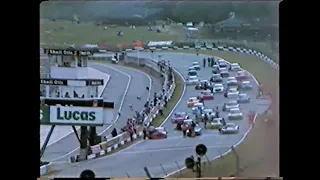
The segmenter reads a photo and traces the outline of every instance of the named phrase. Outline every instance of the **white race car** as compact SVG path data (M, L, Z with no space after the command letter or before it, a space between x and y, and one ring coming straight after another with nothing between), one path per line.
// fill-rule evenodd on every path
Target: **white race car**
M238 98L237 101L239 103L249 103L250 102L250 98L247 94L243 93L240 93Z
M237 63L232 63L230 67L230 70L233 71L237 71L241 70L241 68L239 64Z
M210 119L214 117L215 117L215 111L214 113L213 109L208 109L210 108L206 109L203 109L203 114L201 115L203 119L206 113L209 119Z
M239 92L237 89L238 88L230 88L227 93L227 97L230 98L238 98Z
M249 81L242 81L240 85L241 90L251 90L252 88L251 82Z
M199 103L195 103L193 108L192 109L192 114L200 114L200 109L204 110L202 109L204 109L204 104L202 103L197 102Z
M224 91L224 87L223 84L215 84L213 87L213 92L216 93L222 93Z
M198 84L200 80L199 80L197 76L190 76L186 78L186 84L189 85L194 85Z
M227 85L230 86L237 86L238 85L238 81L237 81L236 77L228 77L227 81Z
M231 120L239 120L243 119L243 114L239 108L233 108L231 109L230 110L228 115L228 119Z
M201 68L200 64L198 63L200 62L196 62L196 61L192 63L192 67L193 66L195 70L200 70Z
M207 124L207 128L210 129L218 129L222 127L222 125L223 127L222 118L214 118L211 122Z
M188 71L195 71L196 70L193 65L192 65L188 67Z
M226 123L226 125L219 129L219 132L222 134L235 134L239 132L239 126L233 123Z
M229 101L223 105L223 106L222 110L225 111L229 112L231 108L232 109L235 108L239 108L239 106L240 106L236 100L233 100Z

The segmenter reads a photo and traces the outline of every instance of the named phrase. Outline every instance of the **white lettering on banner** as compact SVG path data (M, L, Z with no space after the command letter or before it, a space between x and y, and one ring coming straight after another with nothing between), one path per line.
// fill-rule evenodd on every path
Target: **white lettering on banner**
M150 41L148 44L148 46L170 46L171 45L173 41Z
M103 108L97 107L86 107L56 106L50 106L50 123L55 124L76 125L103 125L104 120L103 119Z

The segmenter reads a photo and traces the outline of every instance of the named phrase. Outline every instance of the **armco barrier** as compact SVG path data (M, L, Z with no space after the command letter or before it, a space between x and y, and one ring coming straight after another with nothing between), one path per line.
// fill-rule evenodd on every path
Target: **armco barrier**
M88 159L92 159L100 157L104 155L106 155L125 144L131 141L131 137L130 137L129 133L125 132L125 133L120 134L117 136L101 143L91 148L93 149L90 149L96 153L92 154L91 154L87 156ZM163 74L165 78L165 80L164 87L168 81L167 79L167 75L164 73L160 72L157 65L158 64L151 60L147 59L147 63L145 65L154 70L158 72ZM153 109L154 113L148 116L147 116L145 120L148 125L155 119L159 112L159 107ZM166 93L168 100L169 102L175 89L175 84L174 75L173 78L172 83ZM49 164L41 167L40 168L40 175L42 176L48 173L51 165L52 163ZM137 127L137 134L133 134L133 140L138 138L142 136L142 127ZM164 103L162 100L161 103L162 108Z
M262 53L255 50L238 47L224 46L215 46L217 47L211 46L197 46L193 47L185 46L180 47L176 46L171 46L173 47L163 47L153 48L151 47L147 50L155 50L159 51L164 50L200 50L198 51L205 50L209 50L228 51L237 52L255 56L259 57L262 60L267 63L273 68L277 70L280 70L280 68L279 64L278 64L270 58ZM124 50L128 52L132 51L136 51L137 50L129 49Z
M94 154L88 155L88 159L93 159L107 154L127 143L131 141L131 139L128 133L126 132L125 132L111 139L101 143L98 145L101 150L101 151ZM168 81L168 78L166 73L162 73L158 68L157 63L148 59L144 59L146 63L144 64L155 71L162 74L165 78L164 88L167 89L166 87L165 87ZM150 113L148 117L145 119L144 123L148 125L155 119L159 112L160 107L155 106L151 111L155 113ZM176 86L175 85L175 81L173 78L173 83L171 84L169 88L165 93L169 101L171 98ZM136 130L136 135L135 133L133 139L139 138L142 134L143 127L138 127ZM134 57L131 57L130 56L131 60L135 61L138 60ZM164 103L165 102L161 101L160 106L163 107Z

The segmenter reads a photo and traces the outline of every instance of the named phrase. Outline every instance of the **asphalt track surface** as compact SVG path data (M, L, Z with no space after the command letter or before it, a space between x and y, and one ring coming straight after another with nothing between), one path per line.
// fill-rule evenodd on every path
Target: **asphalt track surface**
M77 177L84 169L90 169L94 171L97 177L127 177L128 174L131 178L140 177L147 177L143 169L146 165L153 177L161 177L183 167L185 158L191 155L195 155L194 149L197 144L203 143L208 147L207 158L211 159L229 150L231 146L240 141L249 127L249 123L247 117L248 110L254 110L258 112L264 111L268 105L263 106L257 105L259 100L256 100L257 86L253 78L249 78L253 86L253 90L246 93L252 97L250 104L241 104L240 106L244 114L244 120L232 121L240 126L240 130L239 134L233 135L221 135L215 130L203 130L203 135L195 138L183 138L182 133L174 130L174 126L171 122L172 115L170 115L169 120L165 122L163 126L168 130L168 138L161 140L148 140L140 141L126 149L111 155L71 165L63 170L57 173L55 177ZM189 54L173 53L167 53L161 52L162 59L170 61L171 65L185 77L188 67L193 61L197 61L202 65L202 58L207 56ZM191 113L191 109L188 109L186 103L189 97L197 96L200 91L196 91L193 86L187 86L179 104L175 108L174 112L186 111ZM218 106L221 108L224 102L229 101L220 94L215 96L215 101L206 101L205 105L210 108L214 108ZM202 68L198 75L200 79L208 79L212 75L211 68ZM139 57L151 58L151 53L140 53ZM136 53L130 53L129 56L136 56ZM235 72L230 75L235 77ZM227 114L221 113L222 117Z
M98 134L102 133L103 136L109 135L114 127L118 130L123 127L124 127L128 118L133 116L136 113L129 108L128 104L133 104L133 110L141 111L148 97L148 93L145 88L150 85L150 80L148 75L139 71L128 68L125 68L118 65L109 65L107 66L102 64L90 63L90 67L94 68L100 71L112 75L103 94L103 98L109 101L115 102L114 115L115 119L120 108L122 99L125 95L121 111L121 115L116 123L112 127L107 130L106 129L109 125L101 127L97 127L97 132ZM42 159L45 161L68 161L70 157L75 155L79 153L78 146L79 148L79 143L74 133L72 133L60 140L48 146L44 154ZM161 83L157 80L153 78L152 82L151 95L156 91L161 91ZM131 76L130 83L127 90L127 94L125 94L126 88L129 82L129 76ZM141 97L141 100L136 99L137 95Z

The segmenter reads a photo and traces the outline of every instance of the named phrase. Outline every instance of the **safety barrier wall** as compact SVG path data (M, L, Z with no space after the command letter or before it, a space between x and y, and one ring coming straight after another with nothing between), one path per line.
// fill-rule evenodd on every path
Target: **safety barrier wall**
M152 50L157 51L166 50L170 51L171 50L195 50L199 51L200 54L201 52L201 50L209 50L226 51L237 52L246 54L256 56L268 64L273 68L277 70L280 70L280 65L270 58L262 53L255 50L243 48L242 47L222 46L173 46L171 47L146 47L145 50ZM131 49L126 49L127 52L135 51L137 50Z
M125 132L126 133L119 134L119 135L99 144L95 146L91 147L92 152L93 153L88 156L88 159L92 159L106 154L112 151L122 145L126 143L131 141L131 138L129 133ZM151 69L157 73L162 74L165 78L164 87L166 90L164 95L167 96L168 100L169 101L176 87L174 79L174 77L172 81L173 81L167 89L165 86L169 83L168 81L168 77L167 72L161 72L159 68L158 67L157 63L148 59L141 59L139 60L140 62L143 60L144 64L147 68ZM161 107L162 109L164 105L164 102L162 98L160 105L160 107L156 106L151 110L149 115L145 118L144 123L145 124L149 125L157 116ZM143 128L139 126L136 129L136 133L133 138L134 139L135 139L141 136ZM138 60L136 57L127 57L129 58L131 62L138 62Z

